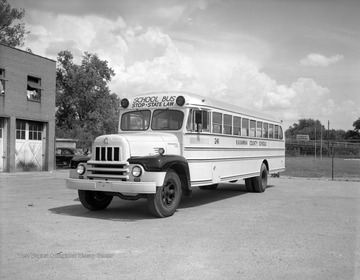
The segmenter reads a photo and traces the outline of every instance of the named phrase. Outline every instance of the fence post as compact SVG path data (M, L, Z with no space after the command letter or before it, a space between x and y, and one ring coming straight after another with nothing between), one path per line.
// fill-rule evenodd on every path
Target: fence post
M332 142L332 146L331 150L332 156L332 182L334 179L334 142Z

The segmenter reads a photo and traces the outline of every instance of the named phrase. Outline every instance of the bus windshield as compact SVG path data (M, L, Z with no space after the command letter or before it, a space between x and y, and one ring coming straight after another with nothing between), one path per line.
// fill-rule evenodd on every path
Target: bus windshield
M150 118L151 112L148 110L138 110L140 111L135 111L124 113L121 118L121 130L126 131L141 131L146 130L149 128Z
M183 122L184 114L182 111L165 109L158 109L160 110L155 110L153 113L152 123L151 128L154 130L177 130L181 129Z

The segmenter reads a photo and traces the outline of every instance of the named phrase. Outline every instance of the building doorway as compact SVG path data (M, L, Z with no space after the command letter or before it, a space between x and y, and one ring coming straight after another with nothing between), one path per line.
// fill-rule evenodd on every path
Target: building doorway
M39 171L43 170L43 160L44 150L42 138L43 132L43 123L39 122L30 121L22 120L16 120L16 132L15 155L15 165L16 171Z

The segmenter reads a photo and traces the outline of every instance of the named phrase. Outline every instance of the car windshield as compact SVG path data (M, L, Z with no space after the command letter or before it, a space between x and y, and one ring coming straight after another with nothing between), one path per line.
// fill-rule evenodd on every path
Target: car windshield
M75 149L74 154L77 155L83 155L84 153L82 149Z
M146 130L149 128L150 118L150 114L151 114L149 110L141 110L137 111L133 111L129 112L123 114L121 118L121 130L126 131L141 131Z
M152 123L151 128L154 130L177 130L181 129L183 122L184 115L182 111L165 109L160 109L154 111L152 119Z

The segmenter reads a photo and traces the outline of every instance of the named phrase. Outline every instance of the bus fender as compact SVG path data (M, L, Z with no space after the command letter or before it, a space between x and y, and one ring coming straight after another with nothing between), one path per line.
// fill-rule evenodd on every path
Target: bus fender
M137 164L142 165L145 171L150 172L165 172L170 169L174 170L178 175L181 181L182 189L185 196L190 196L191 194L190 172L187 160L183 157L178 155L152 155L148 156L133 157L128 159L129 164Z

